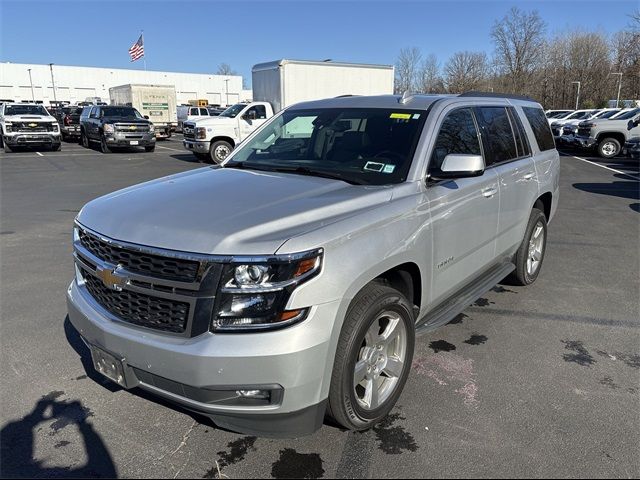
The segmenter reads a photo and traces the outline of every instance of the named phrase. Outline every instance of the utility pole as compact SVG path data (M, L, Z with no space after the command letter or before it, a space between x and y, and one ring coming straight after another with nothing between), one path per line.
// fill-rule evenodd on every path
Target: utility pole
M619 82L617 96L616 104L616 108L619 108L620 97L621 91L621 81L623 73L621 72L612 72L614 73L610 73L610 75L619 75Z
M52 83L53 90L54 102L56 105L57 107L57 100L56 95L54 78L53 71L53 63L51 63L49 64L50 68Z
M578 110L580 93L581 82L579 81L573 81L572 84L576 84L578 85L577 92L576 105L575 110Z
M33 85L31 72L31 68L28 69L29 75L31 88L32 98L33 103L35 103L35 99Z

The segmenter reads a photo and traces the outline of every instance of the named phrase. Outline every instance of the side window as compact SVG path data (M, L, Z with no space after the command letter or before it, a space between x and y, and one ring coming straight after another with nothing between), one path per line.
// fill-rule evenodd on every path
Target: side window
M511 160L518 157L514 135L508 115L506 107L479 107L475 109L477 121L482 133L483 145L485 152L485 161L487 167L493 164Z
M449 113L442 123L431 156L429 170L436 173L440 168L445 157L449 154L468 154L481 155L480 145L477 128L473 116L472 111L468 108L462 108Z
M249 119L266 119L266 109L264 105L257 105L253 107L252 107L248 110L247 111L244 116Z
M208 110L205 108L200 108L199 110L199 114L202 116L208 116L209 114Z
M191 108L190 111L189 115L196 115L197 117L198 113L198 108Z
M91 109L90 118L98 118L99 112L100 109L98 107L94 107Z
M516 111L513 107L509 107L508 111L515 137L516 141L516 145L518 157L525 157L531 154L529 146L525 132L521 121Z
M555 144L548 121L546 118L542 109L533 107L523 107L523 110L528 121L532 129L540 150L543 151L555 149Z

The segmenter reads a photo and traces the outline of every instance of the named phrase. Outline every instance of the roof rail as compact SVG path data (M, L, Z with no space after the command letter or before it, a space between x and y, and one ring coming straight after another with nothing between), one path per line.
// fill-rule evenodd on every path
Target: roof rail
M360 95L348 94L342 94L344 95L339 95L335 97L332 98L342 98L349 97L358 96Z
M476 91L470 91L457 95L460 97L485 97L504 98L521 100L532 101L536 101L530 97L522 95L501 93L488 92Z

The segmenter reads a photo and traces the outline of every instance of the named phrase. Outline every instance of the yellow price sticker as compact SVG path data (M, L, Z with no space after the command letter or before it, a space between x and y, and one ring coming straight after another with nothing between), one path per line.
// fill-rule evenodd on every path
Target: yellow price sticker
M409 113L391 113L390 116L390 118L395 119L403 119L407 120L411 118L411 114Z

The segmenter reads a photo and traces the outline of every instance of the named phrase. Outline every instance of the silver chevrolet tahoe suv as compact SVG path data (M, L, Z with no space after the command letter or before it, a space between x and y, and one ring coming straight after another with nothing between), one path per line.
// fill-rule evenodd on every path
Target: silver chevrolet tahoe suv
M221 166L211 166L130 187L90 202L79 212L74 229L75 276L67 292L69 318L91 350L94 368L126 389L138 387L212 418L220 427L263 436L299 436L319 429L326 414L348 429L366 430L387 415L397 401L411 369L415 337L445 324L507 275L519 285L531 284L538 277L545 251L548 224L558 207L559 157L542 107L529 99L469 92L458 96L355 96L300 103L281 112L247 138Z

